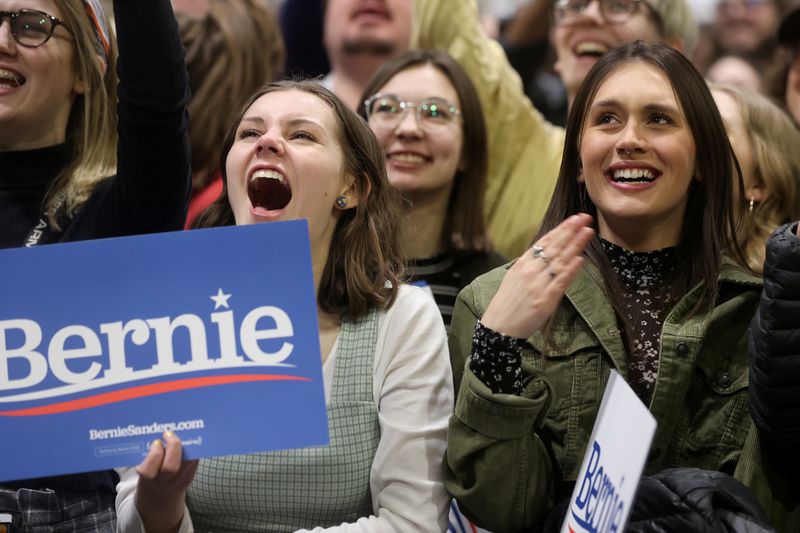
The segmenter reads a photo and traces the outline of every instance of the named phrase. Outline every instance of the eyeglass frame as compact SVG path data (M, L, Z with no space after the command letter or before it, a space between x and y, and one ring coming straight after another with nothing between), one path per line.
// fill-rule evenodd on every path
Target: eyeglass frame
M53 36L57 27L62 26L70 33L72 33L64 21L44 11L23 8L15 12L9 11L0 11L0 28L7 17L9 20L10 30L15 42L21 46L28 48L37 48L48 42ZM46 17L51 23L50 31L46 36L43 41L37 44L33 45L22 43L17 36L16 20L22 14L34 14Z
M608 18L603 7L604 3L611 0L596 0L599 5L600 13L605 23L614 25L626 23L631 18L641 9L639 5L643 4L648 7L656 19L656 23L660 26L661 22L660 16L653 10L645 0L631 0L636 7L628 13L627 18L615 21ZM553 4L553 8L551 11L551 17L555 26L572 26L574 22L564 24L563 19L560 20L557 14L559 8L559 4L566 4L572 0L556 0ZM580 16L584 11L579 11L575 13ZM590 4L593 0L588 0L586 7Z
M452 118L447 121L447 124L454 123L462 113L455 105L442 98L436 97L428 98L418 103L403 101L396 95L392 93L376 93L364 101L365 113L368 123L373 115L371 108L374 102L381 98L391 97L392 99L396 100L401 110L396 123L387 127L392 129L397 127L404 120L409 108L414 108L415 112L415 119L417 124L420 128L425 129L425 123L422 119L421 114L421 110L425 103L433 100L437 100L446 105L452 114Z
M723 12L737 5L739 5L747 11L751 11L767 5L769 0L740 0L733 5L729 0L718 0L716 7L717 12Z

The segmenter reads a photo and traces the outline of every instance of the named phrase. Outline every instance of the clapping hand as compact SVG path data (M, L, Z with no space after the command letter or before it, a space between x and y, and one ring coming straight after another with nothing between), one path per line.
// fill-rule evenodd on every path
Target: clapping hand
M511 266L481 320L483 325L499 333L519 338L527 338L542 327L555 310L564 294L584 263L583 252L594 234L591 215L579 214L570 217L545 235Z

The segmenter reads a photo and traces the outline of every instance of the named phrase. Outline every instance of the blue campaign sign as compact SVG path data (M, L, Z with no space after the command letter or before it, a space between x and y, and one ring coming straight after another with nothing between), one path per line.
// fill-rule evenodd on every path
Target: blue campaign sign
M305 221L285 222L101 240L0 251L0 433L0 481L95 470L139 464L152 441L171 429L183 439L186 459L328 444L328 436L308 233Z

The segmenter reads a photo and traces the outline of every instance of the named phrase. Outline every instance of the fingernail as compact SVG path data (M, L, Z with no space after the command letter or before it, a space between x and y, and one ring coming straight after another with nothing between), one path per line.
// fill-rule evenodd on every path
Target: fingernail
M151 442L151 447L158 447L162 446L162 442L160 439L156 439Z
M164 439L168 439L174 436L174 433L171 431L166 431L163 433Z

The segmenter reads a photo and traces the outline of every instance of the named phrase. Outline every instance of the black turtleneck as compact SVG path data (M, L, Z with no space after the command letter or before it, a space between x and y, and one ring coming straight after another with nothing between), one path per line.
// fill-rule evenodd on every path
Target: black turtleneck
M69 163L72 157L71 149L66 143L45 148L24 151L0 152L0 207L0 248L8 248L22 246L27 237L43 213L43 198L50 184Z
M114 5L119 50L118 123L117 172L97 185L89 198L62 227L62 231L49 233L39 244L123 236L182 229L185 218L191 182L186 106L189 99L188 77L185 70L184 51L169 0L115 0ZM52 181L71 159L69 145L58 145L36 150L0 152L0 248L21 247L43 213L42 199ZM98 472L0 483L3 488L43 488L77 490L100 488L114 491L115 475L112 471Z

